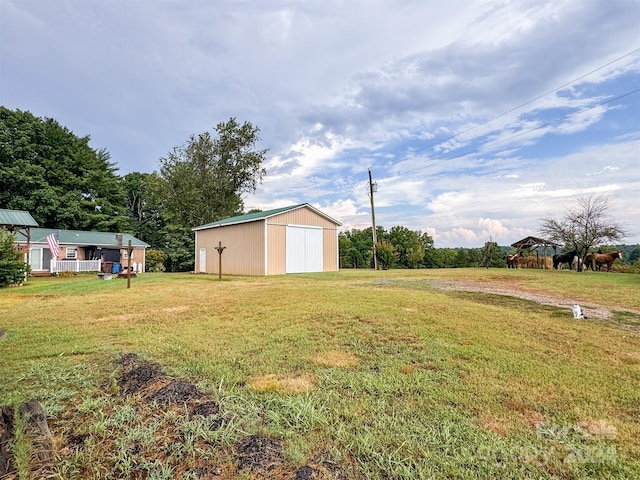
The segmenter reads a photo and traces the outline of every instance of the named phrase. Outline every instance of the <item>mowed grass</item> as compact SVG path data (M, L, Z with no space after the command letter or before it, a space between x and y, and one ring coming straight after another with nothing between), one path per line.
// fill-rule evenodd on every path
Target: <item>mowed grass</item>
M234 454L245 437L259 435L278 441L289 473L306 464L321 478L640 478L640 332L633 326L640 310L640 276L634 275L523 270L450 269L411 271L357 271L277 277L225 277L178 274L145 274L133 280L130 290L122 280L102 281L89 277L31 279L24 287L0 290L0 404L16 405L33 397L40 399L51 420L58 478L199 478L205 467L219 478L276 478L271 471L239 469ZM163 411L120 394L115 381L118 355L131 352L162 365L169 375L191 381L222 407L215 429L177 411ZM442 280L484 283L586 303L595 303L620 312L626 326L598 319L574 320L569 309L544 306L510 296L438 290L433 285ZM80 435L89 437L81 449L68 449L69 438ZM25 459L19 461L21 472L26 475Z

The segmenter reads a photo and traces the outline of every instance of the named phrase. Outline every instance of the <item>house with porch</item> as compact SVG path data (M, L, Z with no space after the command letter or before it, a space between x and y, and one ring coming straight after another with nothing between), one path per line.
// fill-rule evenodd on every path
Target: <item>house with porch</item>
M67 230L59 229L36 228L31 227L30 232L30 241L28 247L28 259L32 275L41 275L56 274L63 271L80 272L92 272L119 273L131 265L131 272L144 272L146 259L145 255L148 244L128 234L105 232ZM16 243L24 249L28 246L24 242L24 237L16 236ZM131 250L129 251L129 242L131 242Z
M78 272L90 272L119 273L130 265L133 273L145 272L147 243L127 234L103 232L40 228L29 212L18 210L0 209L0 227L10 231L15 239L16 248L23 252L25 260L30 266L32 275L49 275L65 271Z

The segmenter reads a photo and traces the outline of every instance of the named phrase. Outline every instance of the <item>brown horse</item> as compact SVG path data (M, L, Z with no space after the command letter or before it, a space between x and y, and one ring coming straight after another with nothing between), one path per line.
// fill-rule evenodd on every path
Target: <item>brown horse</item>
M585 268L593 268L594 259L599 271L603 264L604 266L606 263L607 271L610 271L612 263L618 258L622 259L622 252L620 251L610 253L589 253L585 258Z
M516 253L518 254L508 255L506 257L506 261L508 269L509 268L517 268L518 263L518 259L523 255L520 253Z

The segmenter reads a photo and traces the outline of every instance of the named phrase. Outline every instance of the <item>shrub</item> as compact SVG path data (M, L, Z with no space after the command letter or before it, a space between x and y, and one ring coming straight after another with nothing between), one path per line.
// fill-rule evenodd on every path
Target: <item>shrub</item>
M146 258L146 270L149 272L163 272L167 269L164 264L168 257L163 251L159 250L150 249L146 251L145 260Z
M17 250L14 245L14 239L13 235L3 228L0 232L0 287L15 284L19 284L23 282L28 271L28 267L24 262L22 258L22 253Z

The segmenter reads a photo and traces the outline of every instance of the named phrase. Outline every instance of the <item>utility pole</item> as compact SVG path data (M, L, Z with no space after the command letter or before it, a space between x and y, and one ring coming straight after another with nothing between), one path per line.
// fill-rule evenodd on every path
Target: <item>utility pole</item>
M371 169L368 170L369 178L369 188L371 208L372 224L373 255L374 267L377 271L378 268L376 252L377 245L376 228L375 220L374 199L374 191L377 191L377 184L372 183L372 176Z
M131 288L130 287L131 281L131 259L133 251L132 242L130 239L128 242L127 250L128 254L127 273L127 289Z

